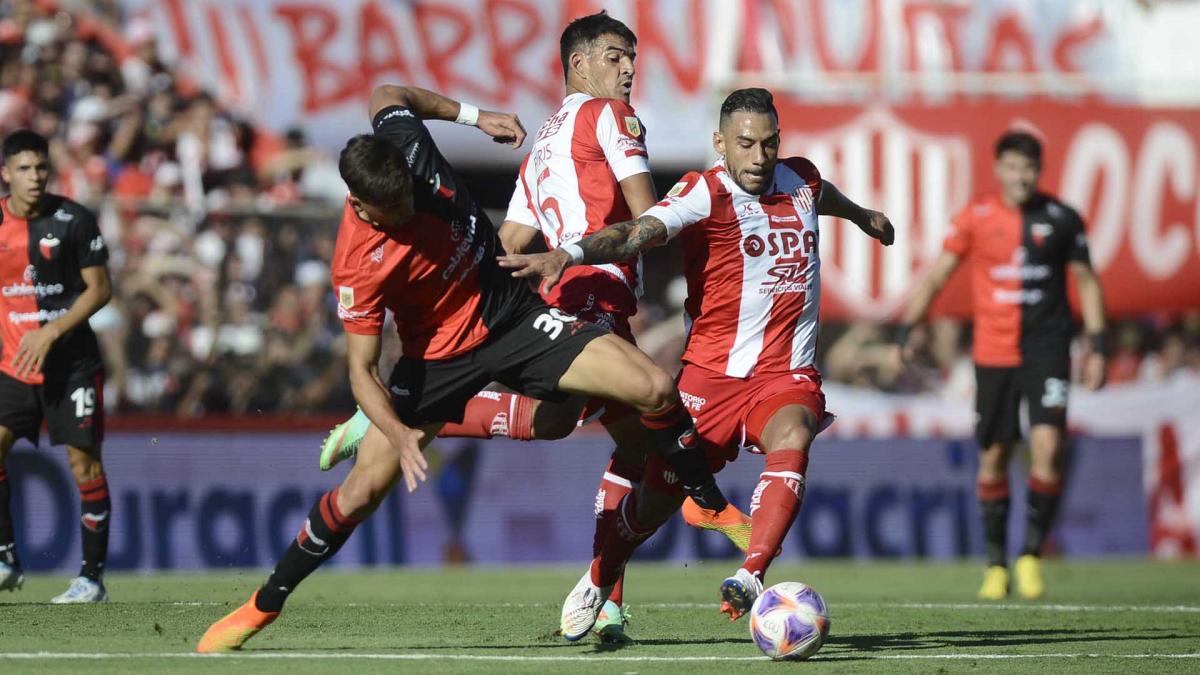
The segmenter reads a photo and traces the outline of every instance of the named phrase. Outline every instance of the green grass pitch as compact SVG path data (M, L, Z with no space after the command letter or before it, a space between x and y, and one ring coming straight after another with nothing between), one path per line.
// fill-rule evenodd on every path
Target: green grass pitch
M1127 673L1200 672L1200 565L1133 561L1047 562L1048 598L1038 602L980 603L973 598L981 570L976 563L868 562L824 562L772 567L770 581L802 580L820 590L830 606L832 630L824 649L810 661L798 664L768 662L750 641L745 620L731 624L717 613L716 591L722 578L733 569L734 562L630 566L627 597L634 618L629 632L640 642L620 649L603 648L591 637L570 645L555 635L560 603L582 570L562 567L419 569L359 573L319 572L293 597L281 618L234 656L187 657L205 627L248 597L264 576L260 571L207 574L112 575L108 582L112 603L100 606L52 606L44 603L66 586L64 578L34 576L21 592L0 595L0 672L168 673L173 672L415 672L419 673L504 672L640 673L775 672L802 668L815 672L980 672Z

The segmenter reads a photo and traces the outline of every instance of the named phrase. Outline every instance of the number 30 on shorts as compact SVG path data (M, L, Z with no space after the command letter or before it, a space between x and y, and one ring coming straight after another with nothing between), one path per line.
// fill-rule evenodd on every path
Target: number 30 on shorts
M70 399L75 403L75 416L78 418L84 418L93 415L95 411L96 399L96 388L90 387L77 387L70 395Z
M550 308L548 312L540 314L533 320L533 327L548 334L550 340L554 340L561 334L564 324L568 323L572 323L578 320L575 316L569 315L556 308Z

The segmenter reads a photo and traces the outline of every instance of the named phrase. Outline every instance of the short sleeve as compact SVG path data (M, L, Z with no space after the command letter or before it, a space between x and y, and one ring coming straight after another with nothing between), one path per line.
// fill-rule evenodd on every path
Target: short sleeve
M669 238L673 237L684 228L709 217L712 209L712 198L707 181L701 173L692 172L687 174L669 190L665 198L642 214L642 217L653 217L664 223Z
M633 108L623 102L614 100L607 102L599 114L596 123L596 139L614 175L618 181L640 173L649 173L648 156L645 144L645 129Z
M337 313L342 322L346 332L365 335L380 335L382 331L386 315L386 309L383 302L381 282L358 270L339 270L335 268L332 277L333 284L338 304Z
M1072 209L1068 209L1068 215L1066 222L1070 238L1067 244L1066 256L1068 261L1081 262L1090 265L1090 253L1083 221L1077 212Z
M944 240L943 250L963 258L969 252L972 242L972 233L968 207L956 215L951 221L950 230Z
M74 248L80 269L96 266L103 266L108 262L109 252L98 227L96 219L91 212L84 208L78 208L75 212L74 225L71 231L73 240L71 244Z
M504 220L514 222L540 230L540 226L524 182L524 173L529 161L528 155L521 166Z
M780 161L798 175L799 179L811 190L812 204L819 204L822 193L823 179L816 165L808 159L803 157L789 157Z
M403 152L407 164L414 178L414 184L428 184L432 191L451 198L458 191L452 167L440 153L423 121L411 110L405 107L393 105L381 109L375 116L372 126L375 135L383 138L394 144Z

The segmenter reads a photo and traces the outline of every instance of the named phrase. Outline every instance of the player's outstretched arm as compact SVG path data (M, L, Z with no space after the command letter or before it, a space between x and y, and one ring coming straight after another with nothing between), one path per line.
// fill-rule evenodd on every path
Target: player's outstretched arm
M903 362L909 360L912 356L909 344L909 337L912 327L924 320L928 309L960 263L960 257L953 252L943 251L935 261L931 269L917 284L902 314L899 331L896 337L897 349L896 357Z
M1101 284L1099 278L1094 269L1088 262L1072 261L1067 264L1076 281L1085 330L1091 343L1091 348L1084 366L1083 376L1084 384L1088 389L1094 391L1099 389L1104 385L1106 373L1106 348L1105 343L1106 315Z
M516 114L480 110L472 105L458 102L435 92L417 87L394 85L380 85L373 90L370 101L370 119L374 119L380 110L395 105L409 108L422 118L450 121L477 127L498 143L508 144L514 148L521 147L527 133Z
M864 233L878 240L885 246L890 246L894 241L895 236L894 229L887 216L881 212L863 208L841 193L835 185L826 180L822 180L818 209L818 214L842 218L855 223Z
M574 244L569 244L546 253L527 255L506 255L498 258L500 266L513 270L512 275L518 277L540 277L545 280L547 292L557 284L564 270L572 264L604 264L622 261L633 257L645 250L665 243L668 239L666 225L660 220L652 216L643 216L635 220L611 224Z
M26 376L41 372L45 357L57 340L86 321L110 300L112 293L109 273L105 264L80 268L80 273L86 288L74 301L65 314L35 330L22 336L16 353L13 358L13 366L19 376Z
M424 434L421 430L408 427L399 419L391 405L388 391L379 374L378 367L382 342L381 336L347 332L347 355L350 383L356 402L374 426L384 433L393 449L400 453L402 470L407 489L412 493L426 478L425 471L428 465L420 449L420 442Z

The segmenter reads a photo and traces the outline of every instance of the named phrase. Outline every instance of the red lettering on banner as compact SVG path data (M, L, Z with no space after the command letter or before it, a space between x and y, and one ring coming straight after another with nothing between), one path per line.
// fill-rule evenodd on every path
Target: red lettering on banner
M821 68L826 71L850 70L859 71L870 71L878 68L878 53L880 12L878 0L871 0L867 5L868 17L863 21L868 30L858 35L859 42L864 45L858 63L847 67L838 63L833 53L827 33L825 2L815 1L809 3L811 16L810 23L812 27L818 60ZM844 37L839 34L839 40Z
M1098 14L1089 21L1072 27L1061 34L1056 41L1053 50L1053 63L1058 70L1067 73L1075 73L1080 72L1073 59L1074 52L1080 47L1092 41L1102 33L1104 26L1101 18Z
M1032 42L1027 30L1016 12L1008 12L995 21L990 45L982 69L986 72L1033 72L1036 68L1036 64ZM1019 58L1018 68L1005 67L1006 55L1015 53Z
M249 8L245 6L239 6L237 10L244 30L250 39L250 44L256 68L256 73L261 83L265 83L269 76L269 64L261 34Z
M326 58L324 51L328 45L332 44L339 27L338 16L334 10L324 6L309 4L279 4L275 10L277 15L287 22L292 35L295 59L300 68L304 85L303 108L305 112L314 112L323 108L342 103L360 94L362 90L362 78L352 69L341 66Z
M411 82L412 80L395 27L386 12L374 0L363 4L360 11L359 32L359 69L362 79L362 95L368 95L369 88L380 82L384 75L391 75L392 81Z
M548 103L556 101L561 91L558 78L547 78L540 73L533 77L528 77L522 73L518 64L522 53L536 45L536 38L543 30L537 10L530 5L512 0L487 0L485 7L485 16L488 34L491 61L500 79L500 84L496 92L496 102L505 106L509 105L517 88L522 87L532 92ZM502 15L516 16L523 19L523 30L506 39L501 29ZM551 73L560 71L557 53Z
M437 90L444 92L461 91L467 95L482 98L489 98L494 94L455 73L452 68L454 60L470 41L472 21L467 14L453 7L423 3L415 3L412 8L423 47L425 68L435 81ZM440 26L452 30L451 38L438 41L434 36Z
M903 8L904 25L907 33L907 65L912 70L921 70L922 66L917 48L917 20L925 15L931 15L939 19L944 37L943 42L950 56L950 71L958 72L963 70L963 63L959 47L960 41L958 20L969 14L970 8L966 6L954 5L942 3L916 2Z
M688 20L685 25L683 17L672 14L671 19L672 29L671 34L683 34L682 47L677 51L692 54L692 63L684 63L678 53L671 47L671 39L658 22L658 3L642 0L637 0L636 5L636 29L639 39L639 51L646 56L660 54L674 79L683 93L694 94L699 90L705 50L695 48L703 43L704 27L702 0L688 0ZM744 30L755 31L757 26L746 26Z

